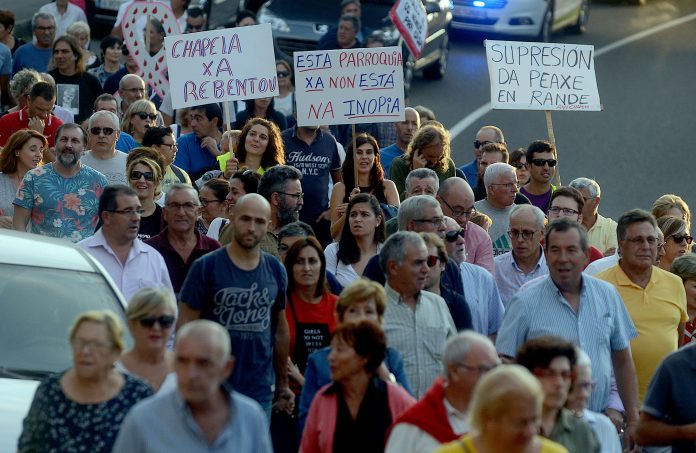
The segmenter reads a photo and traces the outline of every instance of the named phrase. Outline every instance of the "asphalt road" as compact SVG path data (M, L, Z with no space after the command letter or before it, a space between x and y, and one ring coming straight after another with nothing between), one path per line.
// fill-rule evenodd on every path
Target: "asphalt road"
M601 213L617 218L624 211L636 207L649 209L656 198L665 193L675 193L683 197L692 208L696 210L696 191L693 135L696 113L696 3L691 0L654 0L641 8L606 1L592 4L587 34L579 36L561 32L553 36L553 42L592 44L598 53L595 60L597 81L604 112L553 112L553 118L562 182L567 183L580 175L598 180L602 190ZM482 37L465 36L456 38L452 44L448 71L443 80L435 82L416 79L411 99L413 105L420 104L430 107L455 136L452 147L453 159L460 165L472 160L474 135L481 126L491 124L502 127L510 149L525 147L534 139L547 139L545 115L540 111L483 110L484 115L474 115L470 124L456 124L490 101L489 80ZM686 22L612 49L605 47L632 35L672 21L684 16Z

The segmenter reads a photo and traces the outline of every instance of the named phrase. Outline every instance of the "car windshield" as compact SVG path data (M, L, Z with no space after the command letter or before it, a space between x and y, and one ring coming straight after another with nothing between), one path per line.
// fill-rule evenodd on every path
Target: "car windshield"
M69 330L78 315L88 310L113 310L123 319L123 310L116 295L106 280L99 273L5 264L0 264L0 342L0 376L22 378L38 377L67 369L72 365L72 356L68 338Z
M333 25L337 23L340 15L340 0L298 0L294 1L280 0L274 0L268 4L269 8L278 16L286 19L328 25ZM369 0L362 2L362 9L361 18L364 26L374 29L379 29L391 24L388 15L390 9L396 0Z

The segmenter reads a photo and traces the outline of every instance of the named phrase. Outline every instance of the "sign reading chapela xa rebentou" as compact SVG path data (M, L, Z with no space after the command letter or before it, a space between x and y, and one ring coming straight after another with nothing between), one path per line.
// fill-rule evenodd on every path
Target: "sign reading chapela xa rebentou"
M294 57L295 93L298 125L307 126L404 121L403 59L401 49L397 47L376 48L295 52Z
M527 42L496 41L487 40L485 43L491 87L491 105L495 109L552 110L573 110L602 111L595 75L594 56L594 46L586 45Z
M173 108L180 108L217 102L278 96L277 78L271 28L268 23L254 26L224 29L165 37L165 44Z

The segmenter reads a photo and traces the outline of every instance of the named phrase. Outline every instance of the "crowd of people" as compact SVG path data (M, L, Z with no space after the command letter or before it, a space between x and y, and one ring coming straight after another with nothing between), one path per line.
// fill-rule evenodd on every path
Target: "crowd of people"
M34 40L24 44L12 36L14 15L0 10L0 62L7 47L12 70L0 75L3 104L11 107L0 119L0 227L72 241L100 262L128 302L124 314L92 310L76 319L68 337L73 353L72 367L41 382L25 420L17 450L77 452L216 451L265 452L618 452L625 450L694 452L696 415L689 398L696 303L696 254L691 252L690 209L678 195L664 194L650 206L626 211L616 221L598 213L603 194L597 181L581 176L563 187L554 179L559 158L553 143L541 139L512 151L501 128L486 124L475 133L472 161L454 163L449 130L426 107L406 107L404 121L366 125L352 138L345 127L297 126L291 66L283 60L276 63L281 96L233 104L235 130L223 130L223 105L210 104L175 110L148 88L117 29L102 41L100 56L88 51L90 31L78 6L58 0L37 12L32 21ZM320 47L354 47L370 41L370 31L361 29L359 0L343 0L338 24L320 41ZM205 30L206 12L184 0L170 2L184 33ZM244 11L235 26L254 25L256 17ZM134 341L126 348L125 328Z

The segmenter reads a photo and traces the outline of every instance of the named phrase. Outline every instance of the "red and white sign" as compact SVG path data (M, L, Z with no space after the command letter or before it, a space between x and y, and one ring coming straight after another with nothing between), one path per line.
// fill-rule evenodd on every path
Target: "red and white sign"
M391 9L389 15L390 18L400 33L414 58L418 59L425 44L426 39L428 35L428 26L426 10L420 0L399 0Z

